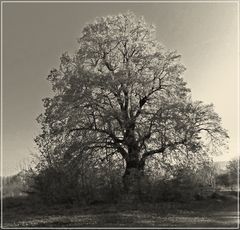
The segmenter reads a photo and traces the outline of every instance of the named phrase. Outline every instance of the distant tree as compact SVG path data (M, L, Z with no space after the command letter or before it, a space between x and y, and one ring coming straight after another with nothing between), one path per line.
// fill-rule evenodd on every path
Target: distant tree
M228 187L231 185L230 181L230 177L228 173L223 173L216 176L216 184L219 185L223 186Z
M3 197L12 197L25 195L25 193L26 189L24 185L25 181L25 176L24 172L21 172L17 174L12 176L4 177L2 179L2 193Z
M55 95L51 98L43 98L45 112L37 118L42 127L42 133L35 139L42 154L46 156L50 165L64 158L66 165L71 164L84 156L102 160L110 156L119 156L125 161L125 171L123 175L123 181L127 191L131 185L130 176L135 180L143 174L146 161L150 156L157 155L162 156L163 163L169 159L183 159L194 160L204 158L224 144L227 134L221 126L219 116L214 112L213 105L206 105L199 101L193 101L190 96L190 91L187 87L182 77L185 68L180 62L180 55L175 51L168 50L155 39L155 28L147 24L143 18L139 18L128 12L128 13L98 18L92 23L85 26L79 39L79 50L72 56L66 53L62 55L59 69L53 69L48 77Z
M238 168L239 161L238 159L234 159L230 161L229 161L226 167L229 175L230 184L232 185L236 185L238 183L239 167Z

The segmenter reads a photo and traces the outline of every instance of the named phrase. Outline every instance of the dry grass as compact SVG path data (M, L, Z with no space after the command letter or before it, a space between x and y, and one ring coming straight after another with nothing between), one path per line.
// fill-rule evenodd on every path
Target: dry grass
M196 201L189 203L165 202L154 204L146 203L124 204L105 204L90 206L77 206L61 205L48 207L32 201L26 198L11 198L4 201L3 224L4 227L237 227L237 201L236 196L229 195L222 199L215 199L200 201Z

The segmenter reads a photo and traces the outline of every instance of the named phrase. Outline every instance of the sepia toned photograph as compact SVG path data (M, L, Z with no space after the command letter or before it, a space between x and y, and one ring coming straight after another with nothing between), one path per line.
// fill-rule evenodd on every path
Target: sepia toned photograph
M180 229L239 229L239 39L239 1L125 1L1 1L1 229Z

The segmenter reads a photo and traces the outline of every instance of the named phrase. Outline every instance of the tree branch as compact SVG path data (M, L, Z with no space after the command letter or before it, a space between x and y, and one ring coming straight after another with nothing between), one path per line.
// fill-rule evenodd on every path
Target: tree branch
M187 140L185 139L182 140L177 142L169 143L164 145L160 148L152 150L146 152L142 155L142 159L144 159L144 160L148 157L157 153L163 153L166 149L170 147L174 147L180 144L185 144Z

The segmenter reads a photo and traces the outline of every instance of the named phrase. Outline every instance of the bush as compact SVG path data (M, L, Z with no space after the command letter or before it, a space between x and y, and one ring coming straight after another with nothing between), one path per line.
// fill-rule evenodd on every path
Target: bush
M224 173L224 174L217 175L216 180L216 184L219 185L227 187L230 186L231 182L230 184L230 177L228 173Z
M197 174L191 170L187 169L178 169L174 174L172 178L162 178L152 181L145 179L145 181L142 181L141 188L141 193L142 200L152 202L170 201L187 202L194 200L206 199L209 195L213 189L212 189L205 185L202 185L198 179Z
M63 203L70 204L76 203L81 205L92 204L124 202L151 202L172 201L187 202L193 200L201 200L210 197L208 184L202 180L207 176L199 176L199 171L188 168L177 168L169 174L162 174L159 178L152 174L140 175L129 174L135 178L129 178L130 184L131 185L128 194L123 188L122 177L124 169L123 165L118 164L112 158L105 162L101 161L97 162L89 159L83 159L74 167L67 166L63 163L56 163L57 167L50 166L45 163L35 170L29 173L29 194L39 197L44 203L51 204L55 203L59 204ZM208 170L203 171L207 173Z
M50 204L59 204L63 203L70 204L77 203L81 205L97 203L101 202L108 203L114 203L121 199L122 187L121 169L114 167L108 167L105 165L95 166L89 163L85 162L85 164L78 168L60 166L56 167L51 166L42 167L38 170L29 171L28 176L28 194L38 197L45 203Z
M51 167L50 167L40 171L40 172L36 174L32 174L30 177L29 184L29 189L28 193L33 195L38 196L46 203L73 203L76 198L77 198L78 194L78 188L77 177L73 175L68 174L62 170Z

